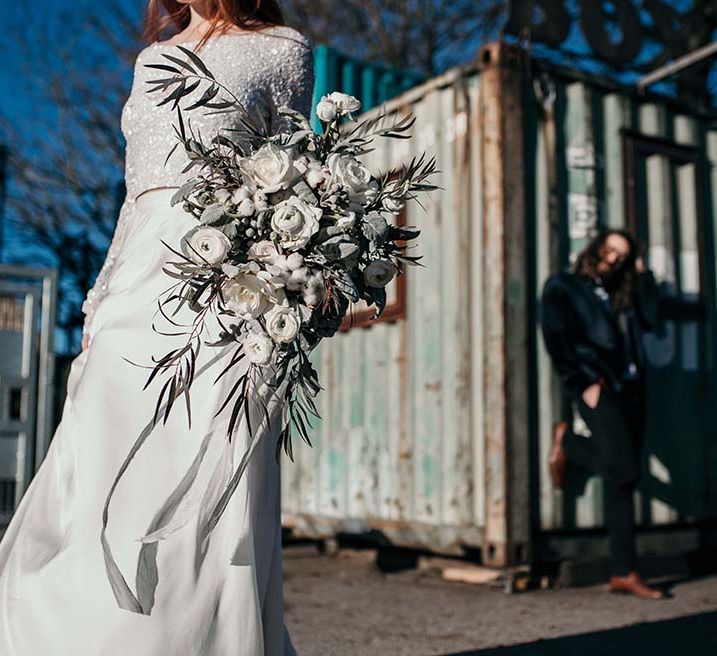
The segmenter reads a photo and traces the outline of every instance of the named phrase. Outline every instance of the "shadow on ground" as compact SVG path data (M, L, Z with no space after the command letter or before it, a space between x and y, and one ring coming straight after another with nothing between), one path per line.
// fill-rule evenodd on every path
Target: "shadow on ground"
M652 656L673 656L680 653L692 656L714 656L717 652L717 612L708 612L676 619L636 625L624 628L583 634L561 638L511 646L453 653L445 656L634 656L638 654L648 654Z

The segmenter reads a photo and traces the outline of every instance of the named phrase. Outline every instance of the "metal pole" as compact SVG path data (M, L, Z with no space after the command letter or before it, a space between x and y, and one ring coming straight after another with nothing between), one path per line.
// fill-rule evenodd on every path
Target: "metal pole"
M717 42L713 42L681 57L670 64L663 66L643 77L635 84L639 91L643 91L649 86L665 78L675 74L701 61L717 54Z

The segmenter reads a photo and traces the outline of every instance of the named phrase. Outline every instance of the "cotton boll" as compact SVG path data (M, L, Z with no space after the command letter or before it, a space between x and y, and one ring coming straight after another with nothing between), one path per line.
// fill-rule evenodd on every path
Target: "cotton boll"
M303 265L303 256L300 254L295 252L290 254L286 258L286 262L289 269L293 271L297 269Z
M284 271L290 271L287 260L287 256L283 254L278 254L274 259L272 263L276 266L280 268Z
M231 198L232 202L237 205L240 205L244 200L252 198L252 193L250 189L246 186L242 186L237 189L232 193Z
M239 216L246 217L252 216L255 212L255 206L253 202L250 198L245 198L240 203L237 208L237 213Z

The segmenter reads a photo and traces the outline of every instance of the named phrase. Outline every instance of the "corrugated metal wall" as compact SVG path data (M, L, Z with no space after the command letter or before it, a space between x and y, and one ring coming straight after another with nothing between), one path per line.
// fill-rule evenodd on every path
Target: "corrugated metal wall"
M425 201L426 212L414 203L407 210L407 223L421 228L422 268L412 267L406 272L406 318L392 323L381 321L343 333L318 347L316 361L325 388L320 397L321 424L315 433L314 448L297 448L297 461L283 466L283 507L288 524L361 531L378 528L399 542L428 544L449 549L456 540L477 544L483 520L482 477L481 396L470 380L482 378L480 353L475 350L480 297L479 267L470 266L481 249L479 205L476 195L480 166L477 149L469 146L479 143L476 112L479 101L478 75L455 74L403 95L400 105L417 116L411 140L383 140L366 162L377 173L401 166L422 150L437 156L441 172L435 181L445 189Z
M406 273L406 317L393 323L380 322L343 333L318 347L316 361L325 389L319 400L323 420L314 434L314 449L298 445L295 463L283 463L283 521L303 535L379 530L395 543L456 552L461 545L484 546L490 558L494 536L503 533L506 548L493 559L498 564L525 560L526 553L517 549L524 533L559 532L602 525L601 489L598 478L589 478L562 494L551 489L545 466L553 421L566 412L538 331L539 295L547 275L566 264L584 246L596 225L633 226L648 249L649 262L672 299L704 303L702 319L676 309L657 335L648 339L650 412L644 467L647 474L638 496L638 518L642 525L689 524L701 518L717 517L717 431L714 374L715 303L714 228L717 200L711 190L717 179L717 134L706 121L666 102L629 96L624 90L602 88L589 79L533 64L530 74L497 44L480 53L480 69L456 70L405 93L387 105L393 110L413 112L417 117L412 141L389 141L372 153L369 163L377 173L398 165L424 149L437 156L442 190L426 201L427 212L412 204L407 223L420 227L424 269L412 268ZM552 134L534 99L532 81L543 70L557 85ZM522 124L524 149L518 153L506 133ZM501 57L515 73L485 74ZM529 298L524 317L514 315L526 288ZM522 386L529 386L529 413L521 405ZM528 331L526 346L521 331L509 323L523 321ZM523 96L510 81L510 74L522 78ZM490 318L497 312L507 329L494 335L500 325ZM522 191L526 204L510 202ZM517 235L515 226L524 226L525 235Z

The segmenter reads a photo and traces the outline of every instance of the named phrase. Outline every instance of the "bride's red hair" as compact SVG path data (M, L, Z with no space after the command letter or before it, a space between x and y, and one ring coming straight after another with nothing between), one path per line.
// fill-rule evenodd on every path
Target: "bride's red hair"
M200 49L212 34L226 32L234 26L247 31L255 31L269 26L286 24L277 0L206 0L206 7L209 12L210 27L199 43ZM146 13L144 36L150 44L157 41L164 32L170 28L180 31L186 28L190 20L190 4L181 3L176 0L149 0Z

